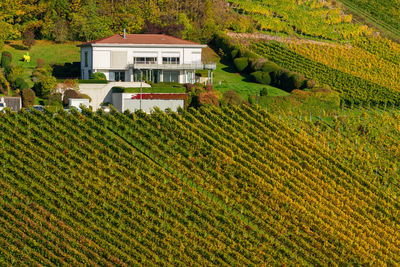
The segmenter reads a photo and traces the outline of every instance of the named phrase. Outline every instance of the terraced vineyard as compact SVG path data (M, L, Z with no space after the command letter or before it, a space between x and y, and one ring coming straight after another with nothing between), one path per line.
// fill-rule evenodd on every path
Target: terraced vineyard
M0 114L2 133L0 140L1 188L0 225L0 264L6 265L150 265L285 265L369 264L376 265L395 264L400 262L399 200L394 192L378 186L376 179L369 178L367 169L356 164L351 168L347 161L348 149L333 150L302 131L298 133L276 117L255 107L243 106L219 109L209 108L188 111L182 114L156 112L151 115L141 114L102 113L66 114L40 113Z

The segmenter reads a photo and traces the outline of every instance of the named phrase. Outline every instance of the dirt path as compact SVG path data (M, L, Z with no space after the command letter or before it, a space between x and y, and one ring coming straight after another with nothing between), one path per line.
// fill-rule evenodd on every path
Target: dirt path
M326 46L331 46L335 47L338 46L342 46L351 47L351 45L344 45L327 42L312 40L305 39L301 39L297 37L284 37L271 35L260 33L227 33L228 36L232 38L239 39L247 39L266 40L282 42L288 43L305 44L309 43L310 44L314 44Z

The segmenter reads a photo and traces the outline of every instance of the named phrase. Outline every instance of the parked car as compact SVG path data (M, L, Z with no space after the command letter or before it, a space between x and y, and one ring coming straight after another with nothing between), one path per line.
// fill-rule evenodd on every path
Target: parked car
M108 106L102 106L100 107L104 112L109 113L110 111L110 107Z
M40 105L35 105L31 106L32 107L26 109L27 112L30 112L34 110L41 112L43 112L45 108L44 106Z
M6 103L4 102L0 102L0 111L2 111L3 112L6 107Z

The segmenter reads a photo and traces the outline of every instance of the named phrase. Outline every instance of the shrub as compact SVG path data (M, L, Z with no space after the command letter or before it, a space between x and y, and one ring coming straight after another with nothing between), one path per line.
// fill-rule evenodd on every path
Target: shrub
M11 53L7 51L3 51L2 54L1 62L1 66L2 68L6 68L11 66L12 58L12 57Z
M265 88L261 89L260 94L261 98L263 96L268 96L268 89L264 87Z
M301 89L314 89L312 88L316 87L317 83L315 80L307 79L306 78L303 82L302 87L301 85Z
M200 92L198 97L198 101L200 105L213 105L217 107L219 106L219 102L217 94L216 95L215 91L207 91L203 92Z
M239 105L243 103L243 99L242 98L239 94L232 90L228 90L230 91L227 91L223 94L222 101L224 104L231 105Z
M22 77L17 77L15 80L15 87L21 89L21 84L22 86L25 82L25 81Z
M45 67L46 63L44 59L39 58L36 60L37 68L41 68Z
M5 76L3 71L1 69L0 72L0 90L3 94L7 95L10 88L10 85Z
M94 72L96 73L91 74L90 79L95 80L106 80L106 75L104 73L98 72Z
M35 36L33 31L29 29L27 29L23 34L23 44L29 47L29 49L35 44L36 40L35 41Z
M124 93L125 89L124 87L114 86L116 87L112 87L112 93Z
M239 55L240 49L241 48L236 48L232 50L231 53L231 58L234 59Z
M257 71L250 74L253 80L258 83L263 84L267 84L268 86L271 82L271 78L269 73L261 71Z
M241 49L240 52L240 57L255 58L262 58L261 56L255 53L254 52L247 49Z
M95 79L91 80L90 79L88 80L78 80L78 83L83 84L106 84L109 82L106 80L93 80Z
M89 99L89 102L93 101L92 100L90 96L89 95L80 93L79 99L80 98L85 99Z
M70 89L64 92L63 103L66 107L67 104L68 106L69 98L80 98L80 94L81 95L78 91Z
M253 58L249 59L249 67L251 72L259 71L262 70L263 65L265 64L267 60L263 58Z
M34 104L35 98L35 93L32 89L28 88L24 88L22 91L22 99L23 107L26 108Z
M34 85L34 90L37 96L44 98L48 98L50 94L54 93L57 82L56 78L52 76L41 76L38 80Z
M294 88L292 89L300 89L303 84L305 80L305 79L302 75L295 73L291 75L289 79L292 87Z
M249 60L250 59L241 57L239 58L234 59L234 64L236 68L240 73L244 72L247 68L249 64Z
M282 68L275 63L270 61L268 61L264 63L261 68L262 71L270 73L273 72L279 71Z
M52 93L51 95L50 93L48 100L48 104L54 106L62 106L63 104L62 98L62 94L60 93Z
M13 66L15 67L11 67L11 68L8 72L6 76L8 81L13 85L15 85L16 79L22 76L24 72L24 68L20 66Z

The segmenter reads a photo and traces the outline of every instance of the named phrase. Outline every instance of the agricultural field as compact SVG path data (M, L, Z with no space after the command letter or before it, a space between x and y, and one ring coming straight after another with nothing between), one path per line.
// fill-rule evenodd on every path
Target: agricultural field
M400 90L392 89L362 78L353 75L311 59L293 51L285 44L277 42L264 42L256 41L251 44L250 48L257 53L268 59L289 70L297 72L304 75L305 77L314 79L320 82L328 85L340 93L342 99L348 104L354 103L359 104L385 105L389 103L393 105L400 105ZM335 64L335 62L331 62L328 64ZM345 65L340 68L347 68ZM314 55L318 53L316 51ZM353 69L351 71L357 71Z
M139 112L133 114L113 112L107 114L85 111L81 114L25 112L0 115L3 133L0 137L1 186L0 223L0 263L6 265L76 265L80 264L99 265L189 265L194 264L226 266L237 265L304 265L355 264L391 265L400 262L400 242L398 174L393 167L399 161L393 156L394 162L382 160L379 166L362 158L365 146L362 142L356 143L350 134L344 134L343 126L326 131L313 131L317 125L314 121L308 130L304 119L290 126L290 120L251 106L233 106L235 107L190 109L182 114L155 112L150 116ZM397 133L388 130L382 138L385 148L395 156L399 141ZM381 118L389 118L393 128L398 126L398 117L393 113L388 113ZM371 127L370 145L380 149ZM326 137L344 144L338 145L322 140ZM370 129L368 118L361 114L366 127ZM392 178L382 176L386 167Z
M243 0L230 0L229 3L237 12L247 15L256 21L258 31L265 32L271 32L276 34L295 35L302 37L323 39L344 42L361 36L365 34L369 35L373 31L368 26L352 22L352 15L344 13L342 8L332 1L325 1L311 0L307 1L291 0L271 0L267 1Z
M394 39L399 40L400 32L400 25L399 21L400 15L399 10L400 2L396 0L340 0L345 6L347 8L358 17L364 21L377 27L381 31L385 34Z

